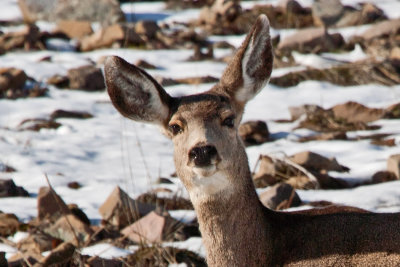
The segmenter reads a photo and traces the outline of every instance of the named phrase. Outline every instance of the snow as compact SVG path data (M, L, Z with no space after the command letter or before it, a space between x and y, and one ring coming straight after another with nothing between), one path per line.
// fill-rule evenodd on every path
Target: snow
M101 219L98 209L115 187L120 186L133 197L158 186L154 183L158 177L169 177L175 170L173 163L173 148L171 142L161 134L156 126L132 122L120 116L111 104L106 92L88 92L56 89L50 85L48 97L32 99L0 100L0 161L17 169L16 173L0 173L0 178L12 178L18 186L23 186L32 195L27 198L0 198L0 211L15 214L25 222L37 216L36 205L36 196L41 186L47 186L45 175L49 177L51 184L67 203L76 203L86 213L93 223L98 223ZM311 132L304 130L291 131L297 123L277 123L272 120L290 118L288 107L306 104L316 104L326 108L352 100L371 107L383 108L395 103L400 99L400 85L389 87L375 84L343 87L323 82L307 81L290 88L284 88L268 85L247 105L243 121L256 119L265 120L273 137L279 140L247 148L251 169L255 164L260 154L281 154L290 155L301 151L308 150L330 157L335 157L339 163L349 167L351 172L344 174L333 174L350 181L367 181L375 172L386 169L386 160L391 155L400 153L400 131L398 120L381 120L374 123L383 126L379 131L350 132L348 136L375 133L391 133L397 145L393 147L380 147L370 144L368 140L352 141L316 141L304 143L295 142L298 138ZM158 70L150 70L149 74L177 78L208 75L220 77L226 65L212 61L192 62L185 61L193 52L188 50L167 50L147 51L131 49L107 49L84 53L67 51L71 44L53 40L51 44L55 50L65 47L62 51L14 52L0 56L0 67L15 67L23 69L30 76L39 81L44 81L55 74L65 75L69 69L96 62L104 55L118 55L133 63L140 58L158 66ZM298 190L301 200L308 201L325 200L358 207L377 212L400 212L400 181L343 190ZM198 16L198 10L188 10L180 12L164 10L164 4L157 3L130 3L121 5L126 14L136 14L132 19L154 18L160 22L187 21ZM29 118L47 118L55 109L77 110L90 112L94 117L86 120L66 119L58 120L63 126L56 130L42 130L38 132L18 131L17 126L23 120ZM296 69L303 69L307 66L327 67L338 61L353 61L366 58L365 54L359 46L352 51L342 54L302 55L298 53L293 54L300 67L274 70L272 75L279 76ZM84 255L99 255L106 258L123 256L135 249L125 250L106 244L98 244L81 250ZM213 84L183 85L168 87L167 91L174 96L197 93L208 90ZM15 0L2 0L0 20L20 20L21 16ZM385 10L390 17L399 17L400 2L392 0L382 1L374 0L376 4ZM187 241L168 244L178 247L187 248L205 255L200 238L191 238ZM172 211L171 216L185 222L191 222L195 217L194 211ZM243 41L243 36L210 37L212 41L226 40L237 47ZM337 30L345 33L347 38L366 29L370 25ZM178 179L174 179L174 185L169 185L184 196L188 196ZM0 251L6 251L8 256L16 252L13 247L0 243ZM67 184L72 181L78 181L83 187L78 190L68 188ZM294 30L273 30L271 34L291 34ZM229 50L218 49L214 52L219 56L229 54ZM247 6L266 1L253 1L243 3ZM313 1L301 0L301 4L308 5ZM50 28L54 26L44 23L40 26ZM40 60L46 57L51 57L51 62ZM356 1L342 1L353 5Z

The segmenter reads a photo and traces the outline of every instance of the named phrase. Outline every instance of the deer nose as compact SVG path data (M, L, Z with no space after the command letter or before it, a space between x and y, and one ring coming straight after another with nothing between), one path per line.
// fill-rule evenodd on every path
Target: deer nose
M211 164L211 160L217 156L217 151L215 147L216 146L209 145L205 145L207 146L197 146L193 148L189 151L189 161L194 162L195 166L199 167L203 167L207 166Z

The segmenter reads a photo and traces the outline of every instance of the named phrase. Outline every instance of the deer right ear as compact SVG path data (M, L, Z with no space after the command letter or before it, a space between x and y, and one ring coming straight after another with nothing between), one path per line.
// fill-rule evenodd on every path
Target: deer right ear
M141 69L130 64L121 58L116 56L111 56L106 59L104 67L105 75L105 80L108 92L112 102L116 109L124 116L133 120L138 121L150 122L158 124L164 125L169 117L170 109L169 107L172 99L165 91L151 76Z

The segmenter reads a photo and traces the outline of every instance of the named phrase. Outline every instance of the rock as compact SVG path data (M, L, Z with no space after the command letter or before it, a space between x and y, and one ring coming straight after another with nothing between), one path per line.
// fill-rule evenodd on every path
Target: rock
M154 206L136 201L130 198L120 187L116 187L109 196L104 203L100 206L99 211L102 217L105 222L114 226L121 229L134 222L143 216L155 209Z
M17 217L13 214L4 213L0 212L0 236L2 237L6 237L12 235L19 229L20 223Z
M214 50L212 45L208 45L205 47L206 51L204 53L203 50L203 46L199 44L195 44L193 49L194 51L193 55L189 57L188 61L195 61L210 60L214 59Z
M138 60L134 65L141 68L146 69L156 69L158 68L154 65L146 61L141 59L142 60Z
M115 24L101 29L90 35L85 37L81 39L80 48L81 51L89 51L101 48L105 48L112 47L115 43L119 47L123 45L144 45L145 43L143 39L138 35L132 27L120 25L121 24Z
M68 188L73 189L80 189L82 186L79 182L73 181L71 182L70 182L67 184Z
M59 266L63 264L70 266L69 262L71 261L75 253L76 248L73 244L69 242L61 243L58 247L51 251L49 255L48 255L40 261L40 266Z
M70 82L70 89L79 89L89 91L97 91L105 89L104 78L101 69L93 66L87 65L89 66L84 66L68 70L68 75Z
M85 213L77 206L79 205L73 204L67 204L68 208L71 214L75 215L75 217L85 224L90 226L91 224L90 220L89 219Z
M28 77L24 71L20 69L12 68L0 68L0 94L5 92L10 89L20 89L24 88L26 82L28 78Z
M0 179L0 198L3 197L25 197L29 196L29 194L23 187L17 186L15 184L13 180L11 179Z
M163 210L193 210L193 206L190 200L180 197L179 197L175 195L171 197L158 197L156 193L145 193L136 198L137 202L150 204L158 208L160 208Z
M160 76L155 76L155 80L162 86L164 87L168 86L172 86L177 85L180 83L176 80L171 78L168 78Z
M368 130L379 129L379 126L369 125L363 122L359 122L351 123L346 120L335 117L333 111L330 109L326 110L318 106L312 105L305 105L297 108L292 108L300 117L302 112L304 112L306 116L299 124L296 128L304 128L319 132L342 132L360 130Z
M64 33L66 35L71 39L80 39L84 37L92 34L93 32L91 24L89 21L66 20L65 20L62 20L57 23L57 27L55 31L58 32Z
M89 258L88 263L89 263L91 267L106 267L104 266L111 267L121 267L125 266L122 260L114 259L116 258L111 259L107 259L98 257L96 256L94 256Z
M54 111L53 111L50 116L51 121L52 120L55 120L61 118L65 118L84 119L93 118L93 115L89 114L91 113L80 111L70 111L59 109Z
M200 11L199 18L199 23L202 24L218 25L219 24L228 21L233 21L241 12L241 7L239 1L231 0L225 1L227 0L215 0L211 7L205 7Z
M359 25L362 24L369 24L377 22L378 21L385 20L389 19L387 17L382 10L375 5L367 2L362 4L361 17L361 22L360 20Z
M0 172L11 173L11 172L15 172L16 170L16 169L6 164L0 162Z
M266 191L260 194L259 198L263 205L270 209L277 210L288 209L286 208L298 206L302 203L299 197L292 186L288 184L284 183L279 184L275 185Z
M142 21L138 21L135 25L135 32L140 35L144 36L148 39L153 39L156 35L157 32L160 31L160 27L158 25L155 21L147 20L140 20Z
M183 266L187 266L206 267L206 263L204 259L193 252L188 250L175 248L176 247L158 246L140 246L139 249L130 255L128 255L124 263L129 266L169 266L173 262Z
M387 170L390 172L394 173L398 180L399 178L400 180L400 154L394 154L389 157L387 161Z
M389 20L381 22L375 24L369 28L362 34L359 36L366 40L370 40L382 37L387 37L393 35L399 34L400 32L400 19L396 19L392 20Z
M350 169L346 167L339 164L335 158L333 158L329 159L318 154L313 152L308 151L304 151L304 152L297 153L290 157L290 160L297 164L298 164L309 170L316 171L327 171L346 172Z
M342 179L332 177L329 175L324 171L320 172L316 171L311 171L311 172L316 178L321 189L342 189L351 188L352 186Z
M297 140L300 142L305 142L318 140L316 141L338 140L348 140L347 136L345 132L327 132L329 133L324 133L313 135L302 137Z
M17 246L19 251L27 252L25 251L36 253L36 254L40 254L46 251L49 251L53 249L54 244L58 244L62 241L51 236L41 232L36 232L38 233L32 233L27 237L20 241L19 241Z
M285 181L290 177L303 175L298 169L297 169L289 165L282 160L270 157L266 155L261 155L259 161L260 159L260 166L257 172L253 177L253 181L256 187L260 188L276 184L277 183Z
M28 252L24 253L17 253L12 256L9 258L8 259L8 265L9 267L13 267L18 266L16 267L23 266L36 266L38 265L34 265L39 262L43 257L41 254L39 254L31 252Z
M47 84L53 85L59 88L67 88L69 85L69 78L66 76L64 76L56 74L47 79Z
M336 105L331 108L335 117L339 119L344 119L350 122L362 122L367 123L381 119L385 113L384 109L373 108L369 108L359 103L352 101L350 101L343 104Z
M315 0L312 4L312 13L314 20L314 24L317 25L323 25L324 27L328 27L333 26L336 22L340 20L344 13L344 7L341 3L340 0Z
M65 242L70 242L76 246L81 246L84 244L88 243L93 232L91 228L80 220L73 214L68 214L59 218L55 223L44 229L44 232L54 237L62 240Z
M39 41L40 36L38 27L32 24L25 26L25 28L19 31L15 32L10 32L0 35L0 51L10 51L16 49L22 49L29 50L44 47L40 40Z
M396 140L393 138L385 139L381 139L377 138L379 139L373 139L371 140L371 144L379 146L385 146L392 147L396 145Z
M285 181L285 183L290 185L295 189L301 189L305 190L310 189L314 189L316 188L315 183L311 182L309 178L310 177L308 177L304 175L300 175L298 176L294 176Z
M345 43L343 37L339 34L329 34L325 33L323 28L310 28L308 29L302 29L280 41L278 45L278 49L284 53L290 53L294 50L298 51L302 53L318 53L331 51L340 49Z
M397 103L390 106L386 109L386 112L384 118L393 119L395 119L400 118L400 103Z
M298 85L301 81L311 80L324 81L343 86L348 86L375 83L389 86L399 84L400 82L400 76L396 75L397 71L390 61L377 62L365 61L360 61L358 62L344 64L327 69L323 69L309 68L304 70L288 73L278 77L272 77L269 83L283 87L289 87Z
M37 199L38 218L39 220L50 219L52 222L63 216L70 213L70 211L67 206L63 200L54 190L49 187L40 187Z
M57 122L51 120L43 119L25 119L17 126L18 130L23 131L39 131L42 129L56 129L61 126L61 124Z
M289 107L289 111L291 115L291 120L294 121L295 121L304 115L308 115L313 113L322 111L323 109L323 108L317 105L309 105L305 104L307 105L297 106L293 106Z
M241 124L238 129L239 135L247 146L252 145L256 145L264 143L268 141L269 141L269 136L270 136L268 128L266 123L263 121L257 120L259 121L249 121Z
M378 171L372 176L371 183L374 184L382 183L396 180L400 179L392 172L390 171Z
M139 244L159 243L163 241L173 241L173 233L183 225L169 216L162 216L153 211L151 212L134 223L124 228L121 232L125 236L131 240Z
M196 85L206 83L215 83L219 81L219 79L211 76L202 76L200 77L179 78L174 80L179 83L184 84Z
M74 20L83 21L100 22L104 25L111 25L115 23L125 21L125 16L121 9L118 1L110 0L83 0L79 1L59 0L43 0L39 1L33 0L17 0L25 22L31 23L40 20L54 22L62 20Z

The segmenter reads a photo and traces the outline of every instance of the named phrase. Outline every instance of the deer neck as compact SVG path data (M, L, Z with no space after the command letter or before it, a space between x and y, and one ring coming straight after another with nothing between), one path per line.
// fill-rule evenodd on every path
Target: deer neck
M204 200L198 201L193 201L207 254L207 262L209 266L252 266L258 259L257 266L261 266L268 262L268 251L271 251L268 244L270 228L265 218L265 209L259 200L253 184L251 178L250 172L247 167L243 173L243 169L241 174L246 177L233 177L233 181L241 181L245 178L245 183L233 188L228 188Z

